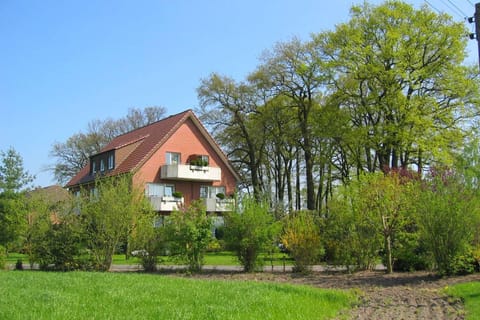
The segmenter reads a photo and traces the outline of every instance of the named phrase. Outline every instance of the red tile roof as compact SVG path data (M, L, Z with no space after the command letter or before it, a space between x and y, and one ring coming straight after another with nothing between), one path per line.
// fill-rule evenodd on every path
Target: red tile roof
M120 163L115 163L115 169L108 173L108 175L115 175L134 171L140 168L185 121L190 118L197 126L209 142L220 155L234 175L238 180L238 176L235 171L231 166L227 158L205 128L191 110L188 110L171 116L151 124L132 131L116 137L102 149L100 153L121 148L134 143L139 143L125 159ZM90 182L94 180L94 176L90 175L90 164L88 164L74 177L67 183L66 188Z

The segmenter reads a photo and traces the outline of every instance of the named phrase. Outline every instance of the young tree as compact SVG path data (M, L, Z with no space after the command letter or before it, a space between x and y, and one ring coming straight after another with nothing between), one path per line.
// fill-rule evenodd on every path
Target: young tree
M225 221L225 238L228 247L235 251L238 259L246 272L251 272L264 265L259 258L260 254L268 252L274 245L279 233L280 224L276 223L273 216L269 211L268 206L264 203L260 203L251 198L243 199L241 209L228 214Z
M166 228L169 241L170 239L172 253L181 261L187 264L190 271L196 272L201 271L204 262L204 254L212 238L212 220L207 214L202 201L195 201L187 208L174 211L166 221Z
M23 159L12 147L8 150L0 153L0 242L0 246L7 246L17 241L24 232L26 228L26 214L25 197L23 192L35 178L27 172L23 166Z
M24 169L23 164L23 160L21 156L13 147L5 151L0 152L0 194L10 195L13 194L17 194L22 191L32 183L35 177L31 175Z
M90 194L83 196L80 214L83 220L87 239L87 245L91 249L92 257L96 266L101 270L108 270L111 266L113 255L117 246L122 239L128 239L134 230L141 215L151 210L150 204L139 187L132 185L132 180L131 175L127 174L121 176L111 177L107 177L95 180L95 188L90 190Z

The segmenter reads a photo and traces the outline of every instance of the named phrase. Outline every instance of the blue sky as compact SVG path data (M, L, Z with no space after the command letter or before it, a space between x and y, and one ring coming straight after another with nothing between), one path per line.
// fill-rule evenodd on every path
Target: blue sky
M123 117L131 107L164 106L168 115L198 106L196 90L201 80L214 71L242 81L259 63L259 57L264 50L272 48L275 43L290 40L293 36L308 40L310 34L333 29L334 25L348 20L350 6L363 0L338 0L332 1L310 0L249 0L235 1L205 0L201 1L173 0L142 1L100 0L83 1L23 0L0 0L0 150L6 151L11 145L22 155L26 169L37 177L34 185L45 186L54 183L52 174L44 169L55 162L48 154L54 142L63 142L72 135L85 130L90 120ZM474 8L471 0L411 0L415 6L430 5L434 10L447 12L461 22L465 15L473 15ZM470 63L477 63L477 46L475 41L469 41Z

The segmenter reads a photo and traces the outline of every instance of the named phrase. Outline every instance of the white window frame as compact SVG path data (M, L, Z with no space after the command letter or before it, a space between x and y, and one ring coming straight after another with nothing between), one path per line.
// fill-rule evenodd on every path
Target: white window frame
M145 189L145 193L147 197L163 197L165 196L172 197L174 192L175 192L175 186L170 184L151 183L147 183L147 188Z
M204 186L200 186L200 198L204 199L205 198L216 198L216 195L219 193L223 193L225 196L226 188L225 186L210 186L202 185ZM205 192L205 188L206 190L206 195ZM204 191L201 190L203 189Z
M177 152L166 152L166 164L168 165L181 164L181 154Z

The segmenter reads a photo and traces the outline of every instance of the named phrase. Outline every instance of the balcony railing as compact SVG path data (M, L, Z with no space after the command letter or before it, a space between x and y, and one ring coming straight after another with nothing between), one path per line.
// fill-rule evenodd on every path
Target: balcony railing
M149 196L149 199L155 211L173 211L179 209L184 203L184 198L178 198L171 196Z
M204 200L203 198L206 207L206 211L209 212L228 212L233 211L235 204L235 203L234 199L227 199L209 198L205 198Z
M178 180L213 181L221 181L221 169L217 167L186 165L174 164L172 165L165 165L161 167L161 178L164 179Z

